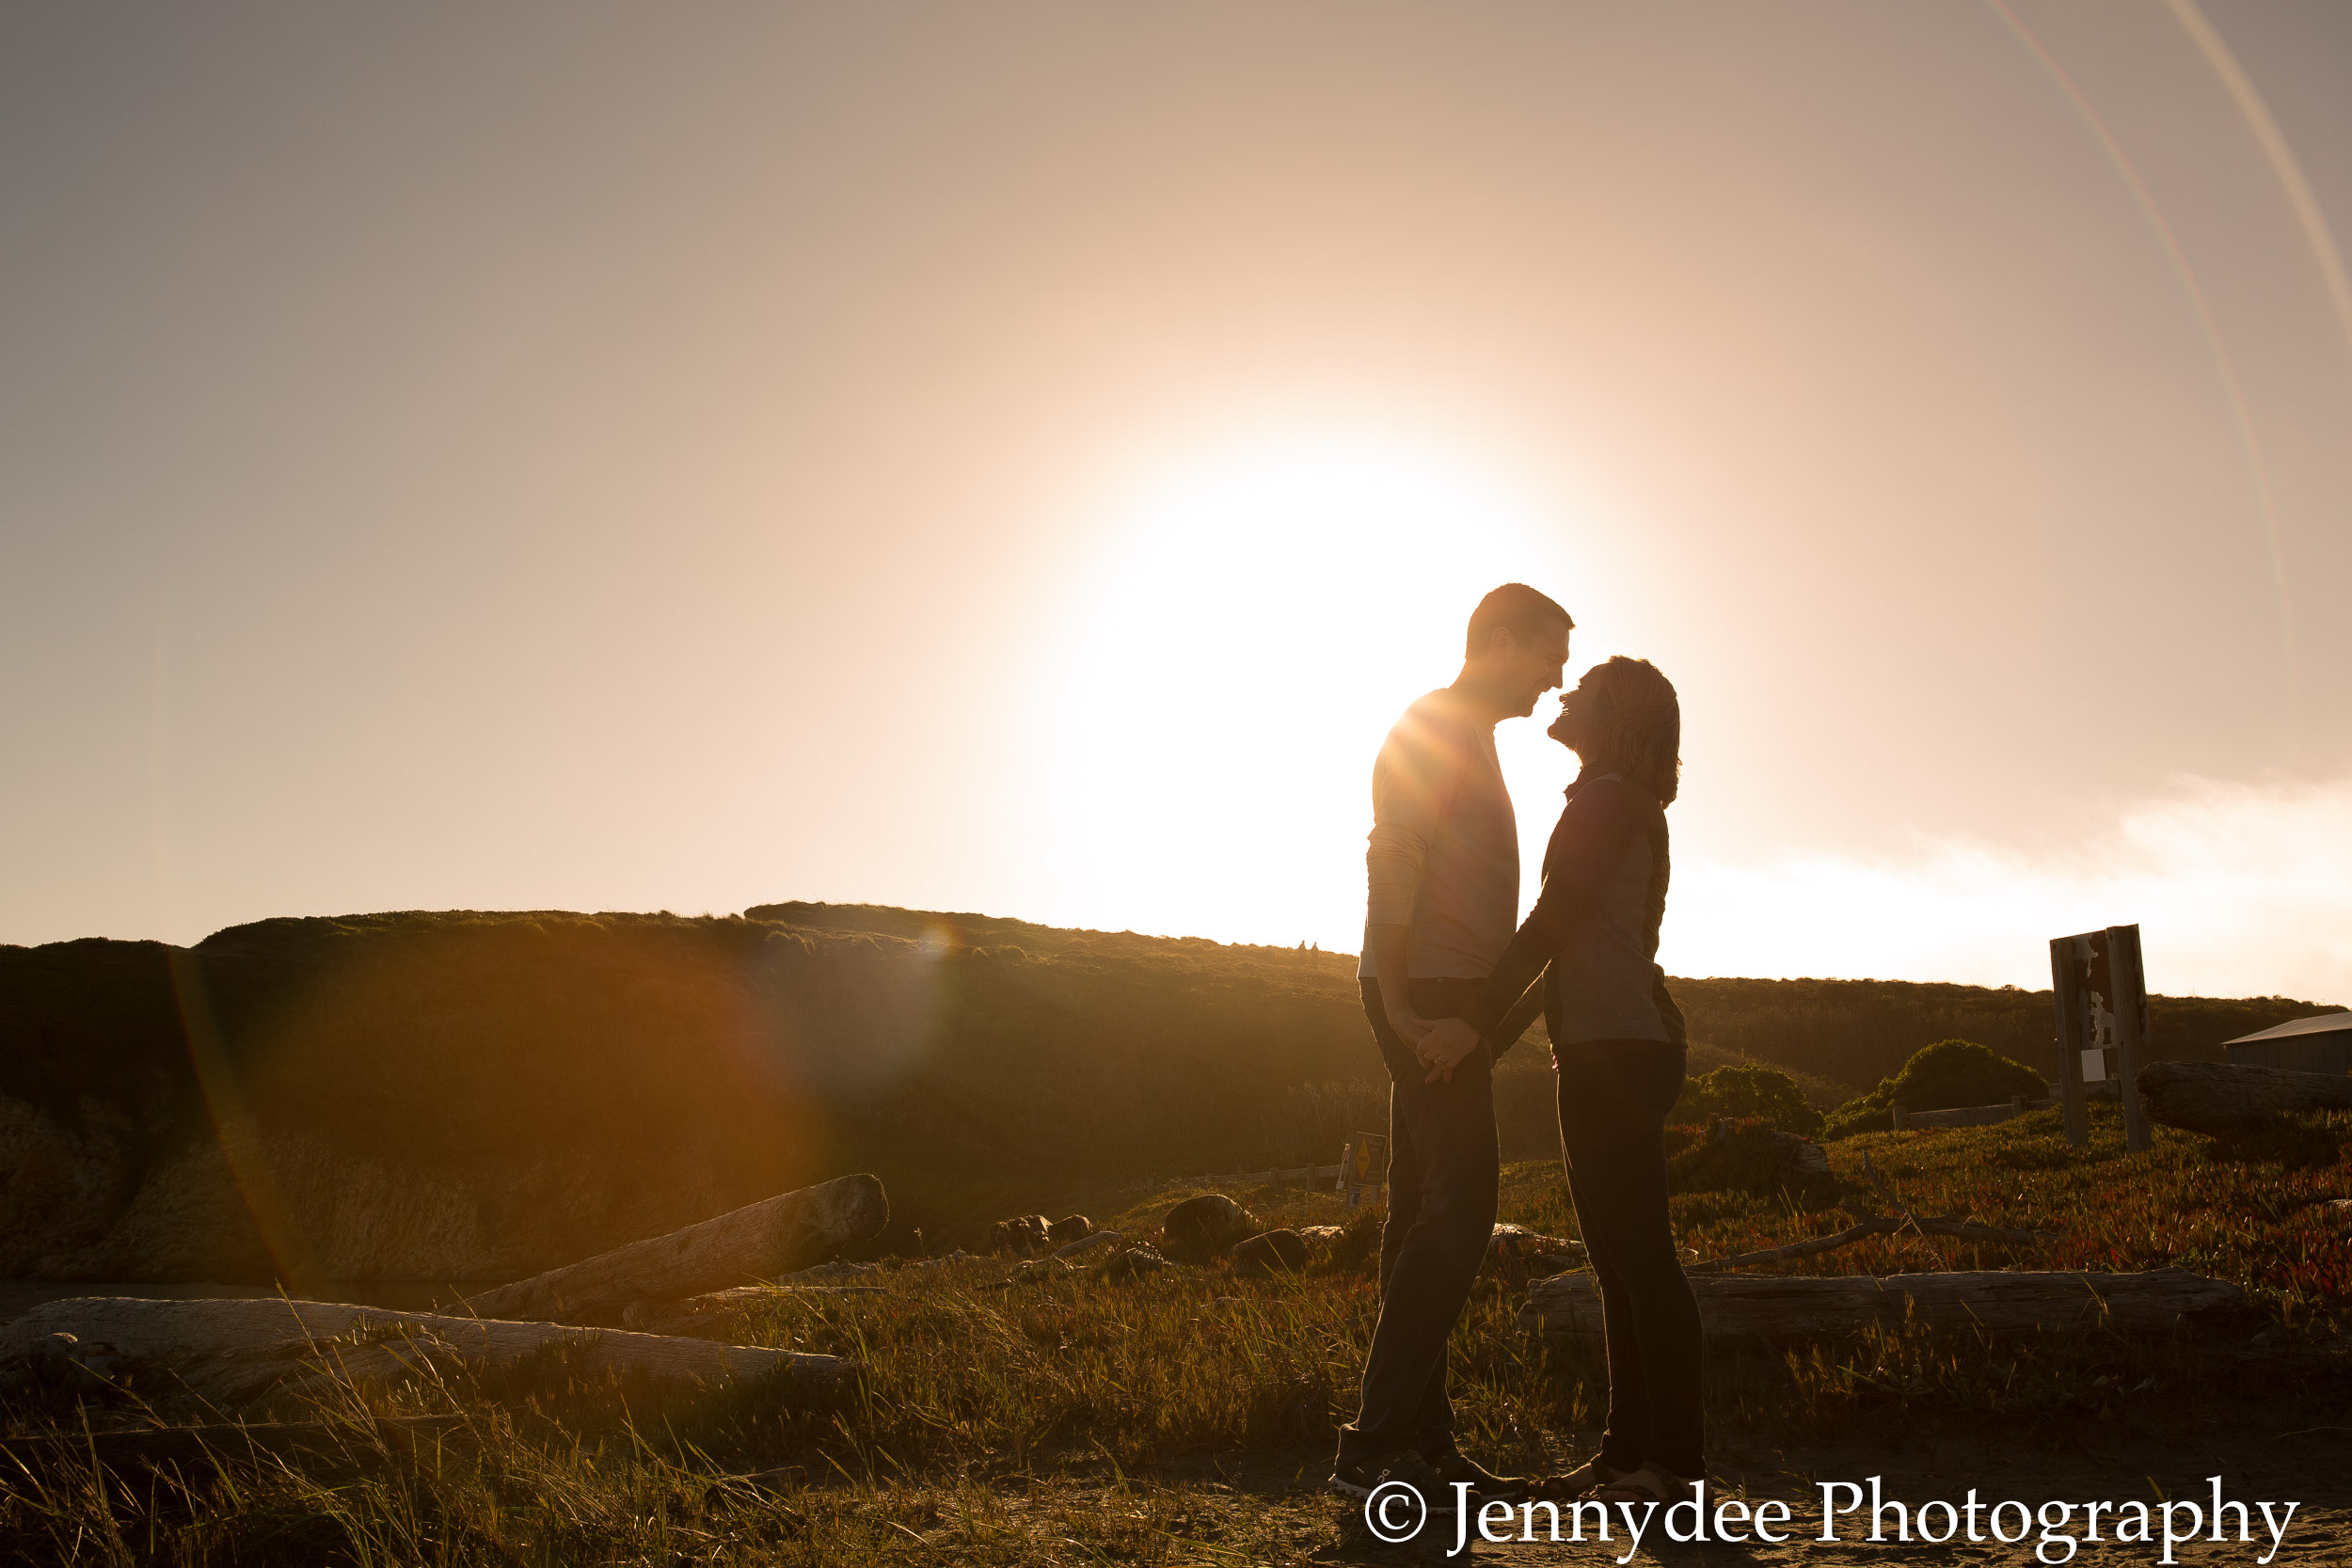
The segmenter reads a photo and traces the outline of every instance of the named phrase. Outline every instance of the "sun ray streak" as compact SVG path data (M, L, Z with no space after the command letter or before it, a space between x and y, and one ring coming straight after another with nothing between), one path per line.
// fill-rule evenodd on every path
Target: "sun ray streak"
M2171 11L2229 91L2268 161L2304 232L2333 305L2348 350L2352 350L2352 277L2348 277L2332 230L2287 140L2264 100L2226 43L2193 0L2166 0Z
M2112 164L2137 205L2191 309L2224 391L2248 468L2269 556L2280 610L2280 652L2286 672L2291 750L2298 764L2302 755L2302 709L2297 639L2286 557L2270 473L2240 378L2201 285L2154 197L2106 122L2058 61L2003 0L1984 0L1989 9L2002 22L2058 88Z
M281 1282L306 1272L307 1256L292 1222L293 1213L271 1167L260 1124L248 1103L238 1069L225 1043L199 960L194 953L174 948L167 959L194 1074L226 1165Z

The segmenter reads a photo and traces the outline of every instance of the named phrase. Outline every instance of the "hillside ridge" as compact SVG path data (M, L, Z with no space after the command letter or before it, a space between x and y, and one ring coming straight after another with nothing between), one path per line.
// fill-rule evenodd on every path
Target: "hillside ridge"
M1352 955L1045 927L1010 918L859 905L787 903L724 915L449 911L273 919L225 928L188 947L94 939L0 950L0 1275L116 1279L512 1278L802 1183L861 1168L882 1176L893 1196L892 1247L943 1236L1080 1184L1328 1162L1350 1132L1385 1125L1386 1086L1361 1017ZM1889 981L1677 980L1696 1041L1864 1089L1935 1038L1968 1037L2049 1071L2048 994ZM2154 999L2154 1055L2212 1056L2221 1039L2320 1009L2286 999ZM1498 1065L1498 1109L1507 1147L1548 1148L1553 1079L1533 1044Z

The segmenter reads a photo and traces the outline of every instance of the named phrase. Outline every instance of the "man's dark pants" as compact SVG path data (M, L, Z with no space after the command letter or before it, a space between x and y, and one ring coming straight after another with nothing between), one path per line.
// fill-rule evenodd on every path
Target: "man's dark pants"
M1426 1084L1427 1071L1388 1021L1376 980L1361 981L1363 1006L1391 1079L1388 1212L1382 1240L1380 1316L1366 1363L1359 1418L1340 1433L1339 1463L1346 1465L1406 1447L1435 1457L1452 1449L1453 1422L1447 1389L1447 1343L1490 1243L1498 1203L1500 1162L1488 1054L1482 1045L1455 1068L1449 1082ZM1461 1016L1476 1002L1482 980L1418 979L1407 982L1407 1000L1418 1014L1430 1020Z

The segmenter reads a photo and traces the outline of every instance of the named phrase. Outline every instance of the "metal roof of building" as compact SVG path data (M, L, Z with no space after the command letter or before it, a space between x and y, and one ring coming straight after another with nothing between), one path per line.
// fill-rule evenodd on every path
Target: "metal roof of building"
M2294 1037L2352 1031L2352 1011L2338 1011L2286 1022L2224 1042L2229 1045Z

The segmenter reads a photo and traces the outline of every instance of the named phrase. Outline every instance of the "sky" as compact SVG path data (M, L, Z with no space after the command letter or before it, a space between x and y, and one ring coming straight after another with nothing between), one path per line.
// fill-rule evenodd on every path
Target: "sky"
M6 8L0 38L0 942L197 937L265 916L444 908L727 911L799 897L1356 950L1373 752L1406 703L1454 676L1468 610L1496 582L1533 582L1575 614L1570 673L1615 652L1652 657L1682 693L1686 763L1661 959L1672 973L2046 983L2049 937L2138 922L2153 991L2352 998L2352 9L2328 0L1422 6L1351 4ZM1524 841L1526 896L1573 763L1533 720L1498 732Z

